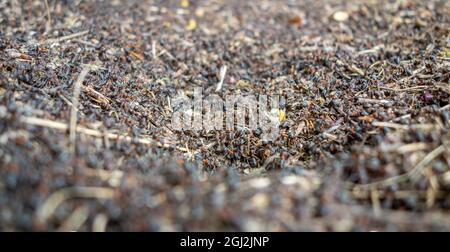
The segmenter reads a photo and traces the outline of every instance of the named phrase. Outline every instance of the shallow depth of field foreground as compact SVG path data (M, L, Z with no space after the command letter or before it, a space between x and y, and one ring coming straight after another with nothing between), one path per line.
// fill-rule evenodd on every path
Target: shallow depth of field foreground
M389 1L262 0L250 1L224 0L97 1L91 0L0 0L0 231L450 231L450 6L448 1L393 0ZM268 111L277 121L279 136L272 141L264 140L260 131L236 123L234 130L177 130L171 127L172 115L179 110L173 98L182 95L191 99L195 88L201 88L203 97L213 94L225 99L227 95L280 96L279 108ZM183 110L187 115L202 114L202 110Z

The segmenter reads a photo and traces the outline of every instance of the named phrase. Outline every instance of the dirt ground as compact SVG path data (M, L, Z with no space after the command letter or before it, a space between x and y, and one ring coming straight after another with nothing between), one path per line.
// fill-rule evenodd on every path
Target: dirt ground
M450 24L450 6L448 1L386 1L264 0L250 1L224 0L198 1L188 0L166 1L0 0L0 231L347 231L450 231ZM175 131L168 127L172 116L171 98L181 93L191 95L194 87L202 87L204 96L215 93L222 97L231 94L256 95L260 94L279 95L286 99L279 112L285 114L281 120L279 138L275 141L262 141L258 133L242 129L205 132ZM221 90L215 90L222 77L220 71L227 66Z

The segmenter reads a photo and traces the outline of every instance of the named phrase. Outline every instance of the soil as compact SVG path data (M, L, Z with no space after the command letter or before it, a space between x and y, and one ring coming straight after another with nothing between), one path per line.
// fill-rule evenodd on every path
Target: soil
M448 1L410 1L265 0L253 1L222 0L206 1L104 1L0 0L0 231L334 231L450 231L450 6ZM182 92L190 96L194 87L202 87L204 96L215 93L222 97L231 94L254 95L262 94L283 96L286 100L280 109L285 115L280 125L280 137L275 141L262 141L258 133L243 129L214 131L175 131L169 127L173 111L171 99ZM224 65L227 69L222 87L216 91Z

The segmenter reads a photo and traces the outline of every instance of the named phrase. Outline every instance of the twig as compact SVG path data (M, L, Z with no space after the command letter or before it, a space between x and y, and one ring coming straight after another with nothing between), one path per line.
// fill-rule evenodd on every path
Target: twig
M101 214L96 215L96 216L94 219L92 226L92 231L95 232L105 232L108 220L108 217L104 214L101 213Z
M383 127L396 129L403 130L407 130L411 129L416 128L424 130L427 130L435 128L436 126L432 124L420 124L404 125L395 123L387 122L373 122L372 125L376 127Z
M161 46L162 48L161 52L155 57L157 58L165 54L166 54L170 57L169 58L175 61L177 61L177 59L167 50L163 47L160 44L160 48Z
M32 125L46 127L56 129L63 131L69 130L69 126L65 123L48 120L34 117L22 117L22 122ZM76 132L86 135L101 138L107 138L111 140L116 140L120 139L131 142L135 138L128 136L122 136L118 134L112 133L105 133L100 131L87 128L79 126L76 127ZM163 144L152 139L146 138L137 138L138 143L142 144L155 145L161 148L171 148L170 144ZM186 148L177 146L176 149L180 151L187 152Z
M396 182L401 182L410 178L415 181L420 175L425 167L433 160L440 155L445 151L445 146L441 145L429 153L411 170L406 173L383 180L371 183L365 184L356 184L349 182L346 183L349 188L366 189L375 188L381 185L390 185Z
M361 69L359 68L355 65L351 65L350 67L349 65L349 70L353 72L354 73L359 74L357 75L364 76L365 74L365 72Z
M426 150L430 147L429 146L427 143L419 142L418 143L414 143L408 144L398 147L397 152L401 154L409 153L409 152Z
M97 48L100 46L98 44L94 44L87 41L79 40L81 39L76 39L75 41L81 44L92 47Z
M416 90L419 91L424 89L425 88L430 88L430 86L420 85L422 86L418 86L403 88L404 89L398 88L399 89L386 87L381 86L378 88L387 90L391 91L400 92L412 90Z
M105 96L91 87L82 85L82 88L84 92L86 92L87 95L91 97L91 99L98 103L104 107L109 107L110 99Z
M84 67L86 68L83 68L77 80L74 85L74 89L73 93L71 113L70 122L70 137L69 135L70 143L70 147L71 153L74 153L75 149L76 134L77 114L78 101L81 88L81 86L86 76L89 72L89 68Z
M427 193L426 191L418 190L398 190L391 192L386 192L386 190L380 189L375 189L380 199L383 199L393 194L396 199L406 199L411 197L411 195L414 195L420 198L425 198L427 197ZM357 199L367 199L371 198L372 190L355 190L351 192L352 196L353 197ZM436 192L436 197L443 198L447 197L447 193L443 190L439 190L441 191Z
M51 16L50 9L49 5L48 0L44 0L47 12L48 24L48 26L50 29L52 22Z
M81 206L77 208L76 208L73 212L61 226L58 230L58 231L65 232L75 231L79 230L89 217L89 208L86 206Z
M91 71L104 70L105 70L105 71L109 69L102 67L98 65L92 64L86 64L84 63L80 65L83 67L91 68L90 69Z
M96 187L68 187L55 192L43 203L37 211L36 216L36 221L40 224L44 224L57 208L60 205L65 201L72 198L90 198L105 199L109 199L114 197L114 190L110 188Z
M97 177L104 181L107 181L111 187L118 187L124 174L123 171L119 170L108 171L101 169L83 168L78 170L86 176Z
M395 122L400 121L404 119L409 119L411 118L411 114L406 114L401 116L400 116L391 120ZM450 104L448 104L444 106L439 109L439 111L446 111L444 110L450 109Z
M324 131L323 136L331 140L336 141L338 138L336 135L325 132Z
M380 197L377 189L375 188L371 188L371 192L370 195L373 209L374 213L374 215L378 217L381 216L381 208Z
M420 176L423 171L423 170L430 162L443 153L444 153L445 149L444 145L441 145L435 149L428 154L418 163L414 169L409 172L408 173L413 180L415 180Z
M395 123L385 122L373 122L372 125L376 127L383 127L396 129L407 130L409 129L409 126Z
M443 181L448 185L450 185L450 171L448 171L442 175Z
M426 69L425 65L424 67L423 65L422 67L413 71L411 76L405 77L399 80L399 82L406 82L404 81L409 80L413 78L418 74L422 72L422 71Z
M393 101L385 100L368 99L366 98L358 98L358 102L361 103L370 103L390 105L394 104L394 102Z
M58 95L65 103L71 107L73 107L72 101L71 103L63 94L59 93L58 94ZM74 108L77 110L78 112L78 108Z
M382 45L378 45L371 49L364 50L357 53L358 56L368 54L377 54L383 49L384 49L385 46L381 44Z
M407 114L400 116L393 119L391 121L397 122L402 120L405 119L409 119L411 118L411 114Z
M44 43L49 44L59 42L63 42L61 41L72 39L78 37L83 36L89 33L89 31L87 30L80 32L65 36L59 38L49 39L44 41Z

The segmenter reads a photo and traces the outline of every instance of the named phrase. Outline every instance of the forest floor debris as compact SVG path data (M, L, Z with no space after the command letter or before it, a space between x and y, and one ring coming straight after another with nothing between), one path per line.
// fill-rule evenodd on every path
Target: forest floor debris
M16 1L0 1L0 231L69 231L425 231L450 231L450 96L449 89L450 7L447 1L359 1L321 0L289 1L261 0L257 2L230 0L136 1L54 1L50 0ZM258 132L245 130L200 132L176 131L169 127L174 110L172 98L180 93L191 96L195 87L201 87L204 95L280 95L286 100L276 112L280 122L280 137L275 141L262 141Z

